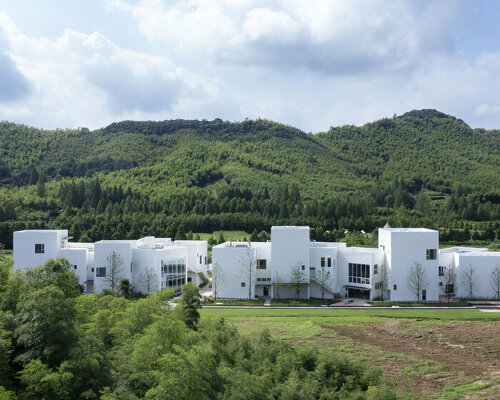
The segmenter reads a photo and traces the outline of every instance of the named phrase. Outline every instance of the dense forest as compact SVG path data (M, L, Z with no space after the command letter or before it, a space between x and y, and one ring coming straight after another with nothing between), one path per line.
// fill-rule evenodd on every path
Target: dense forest
M136 238L142 235L158 235L182 238L192 232L212 232L216 230L243 230L252 234L252 238L264 238L273 224L311 225L313 238L319 240L342 240L346 230L371 232L389 221L392 226L422 226L441 230L441 242L495 244L500 238L500 130L472 129L461 120L434 110L421 110L359 126L331 127L328 131L313 134L267 120L248 120L241 122L176 120L157 122L119 122L97 130L42 130L8 122L0 123L0 242L7 248L12 247L12 231L25 228L67 228L75 239L83 241L107 238Z
M201 400L293 400L326 399L339 400L396 400L400 398L382 378L381 370L368 370L360 364L325 354L314 348L295 348L285 342L274 339L264 331L258 340L250 341L221 319L199 319L198 309L200 304L198 288L189 283L183 287L183 298L174 309L169 305L173 294L167 290L138 300L129 300L124 292L81 296L77 277L65 259L49 260L43 265L27 271L12 273L11 261L0 253L0 398L7 400L65 400L69 399L134 400L142 399Z

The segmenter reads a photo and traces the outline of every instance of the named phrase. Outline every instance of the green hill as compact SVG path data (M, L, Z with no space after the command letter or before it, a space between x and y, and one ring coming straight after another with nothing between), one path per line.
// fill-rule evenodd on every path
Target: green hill
M96 239L104 236L133 237L142 234L159 234L160 224L167 234L175 235L178 225L182 224L185 231L209 232L220 229L265 230L275 223L308 224L318 228L314 235L322 239L327 230L337 238L344 229L371 231L387 220L396 225L416 225L451 228L466 233L455 240L470 239L476 230L476 239L491 240L491 234L500 228L500 130L472 129L461 120L433 110L421 110L359 126L332 127L326 132L306 133L292 127L265 120L248 120L241 122L176 120L156 122L122 121L97 130L42 130L8 122L0 122L0 240L9 246L8 234L21 226L72 227L73 237Z

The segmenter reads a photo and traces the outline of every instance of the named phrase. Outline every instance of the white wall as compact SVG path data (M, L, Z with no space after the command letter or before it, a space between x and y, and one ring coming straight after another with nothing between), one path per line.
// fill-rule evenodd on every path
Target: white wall
M133 248L132 252L133 256L133 266L134 264L132 280L135 290L145 294L147 289L143 278L146 267L152 268L156 274L157 281L155 290L151 290L155 292L162 289L162 281L161 262L164 261L182 259L186 262L187 256L187 246L167 245L160 249L148 248ZM187 268L184 277L187 282Z
M218 296L222 298L248 298L248 276L243 270L242 264L249 259L255 262L256 258L256 249L254 246L248 247L235 243L232 247L228 247L228 243L224 243L212 248L212 255L213 265L217 264L222 272L224 280L224 284L219 286L217 289ZM256 274L253 274L252 282L250 282L251 292L251 297L254 298L255 294L255 290ZM241 287L241 282L245 282L245 287ZM239 245L243 247L235 247Z
M310 244L309 227L272 227L271 232L271 264L272 262L271 272L273 277L277 271L282 277L284 282L291 283L291 269L298 265L304 267L305 282L309 283L310 275L310 263L309 248Z
M332 278L329 285L329 290L325 293L325 297L330 298L334 298L334 292L339 292L339 282L340 284L338 273L338 246L334 244L329 245L324 243L318 244L311 242L310 245L310 256L309 260L310 268L310 276L311 282L314 282L314 277L320 272L322 268L330 272ZM313 283L310 290L310 297L317 298L321 298L321 290L319 286ZM321 259L323 256L325 260L325 266L321 268ZM331 261L331 266L328 268L328 257Z
M491 274L496 267L500 265L500 252L487 252L489 253L474 252L470 253L456 253L457 273L457 286L456 295L465 298L469 298L469 291L467 286L463 284L462 277L463 274L471 265L476 277L472 298L492 299L496 297L496 293L491 284Z
M427 301L439 301L439 273L438 269L439 263L438 257L434 260L426 260L426 249L439 249L439 236L437 231L419 228L413 229L381 228L379 231L379 245L383 245L385 248L387 264L390 272L390 287L391 291L390 295L392 301L416 301L416 296L408 289L408 278L411 268L416 262L421 264L427 272L428 284L425 288L426 292ZM393 285L397 285L397 290L395 290Z
M135 247L135 241L131 240L125 240L121 241L117 240L106 241L100 241L95 243L94 248L94 289L95 293L99 293L104 289L109 287L104 277L96 277L98 267L109 267L107 258L114 252L120 256L123 262L121 270L121 278L130 280L131 284L133 284L132 280L133 268L132 248Z
M84 286L87 279L88 250L84 248L74 249L70 249L66 248L59 251L59 257L66 258L73 267L72 271L78 276L79 280L79 284Z
M24 270L41 265L51 258L56 259L59 255L59 250L62 246L68 235L68 230L27 230L14 232L14 243L13 249L14 265L14 270L20 269ZM40 254L35 253L35 244L44 244L44 253Z

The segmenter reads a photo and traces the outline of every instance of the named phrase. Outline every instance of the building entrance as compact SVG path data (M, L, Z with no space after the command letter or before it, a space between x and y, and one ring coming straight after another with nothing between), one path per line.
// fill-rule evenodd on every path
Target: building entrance
M370 299L370 290L368 289L351 288L347 288L347 291L348 297L352 298L356 298L368 300Z

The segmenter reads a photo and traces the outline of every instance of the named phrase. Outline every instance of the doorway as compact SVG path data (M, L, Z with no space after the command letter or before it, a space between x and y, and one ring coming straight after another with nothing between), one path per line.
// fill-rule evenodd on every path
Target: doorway
M264 297L268 297L269 295L269 288L268 286L264 286L263 289L263 295Z
M356 298L368 300L370 299L370 290L365 289L349 288L347 289L348 293L348 297L351 298Z

